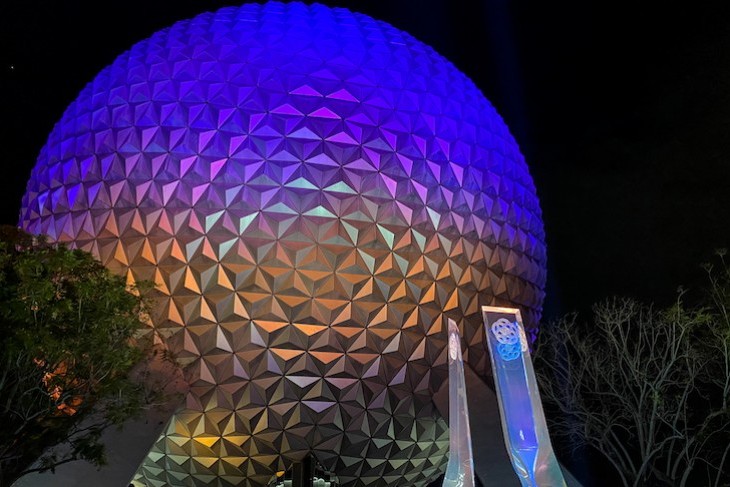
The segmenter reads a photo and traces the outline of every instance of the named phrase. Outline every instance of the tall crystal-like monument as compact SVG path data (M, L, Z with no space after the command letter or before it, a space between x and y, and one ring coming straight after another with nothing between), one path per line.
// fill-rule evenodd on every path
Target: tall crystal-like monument
M551 445L529 351L529 345L525 333L519 309L482 306L486 334L501 416L505 441L511 461L523 487L567 487Z
M458 326L454 320L448 318L448 353L449 375L449 426L450 444L449 457L443 487L474 487L474 472L468 409L461 342Z

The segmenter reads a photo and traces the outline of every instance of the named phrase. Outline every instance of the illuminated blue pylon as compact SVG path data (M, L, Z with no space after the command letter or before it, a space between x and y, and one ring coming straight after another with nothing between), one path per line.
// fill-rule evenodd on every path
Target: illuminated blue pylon
M505 443L514 469L523 487L567 487L559 464L552 448L529 351L529 345L522 322L521 314L518 309L487 306L482 307L486 338L489 348Z

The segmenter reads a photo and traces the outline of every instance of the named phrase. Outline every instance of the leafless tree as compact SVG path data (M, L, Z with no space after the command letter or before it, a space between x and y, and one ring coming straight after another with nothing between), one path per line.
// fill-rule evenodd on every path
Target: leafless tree
M682 292L670 308L659 310L630 299L612 299L595 306L592 323L582 323L573 315L545 327L539 339L535 361L543 399L554 412L551 416L551 433L562 437L573 447L588 445L602 454L615 469L625 486L662 485L674 486L703 485L718 487L728 484L728 460L730 446L730 279L727 268L720 275L709 266L711 303L706 307L691 309L684 304Z

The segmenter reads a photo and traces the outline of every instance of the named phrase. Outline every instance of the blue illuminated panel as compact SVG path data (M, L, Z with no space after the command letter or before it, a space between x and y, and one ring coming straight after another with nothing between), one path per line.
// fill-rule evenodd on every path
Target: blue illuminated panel
M565 487L566 484L551 445L529 351L529 347L522 322L520 311L516 309L484 306L482 310L501 417L505 443L514 468L523 487Z

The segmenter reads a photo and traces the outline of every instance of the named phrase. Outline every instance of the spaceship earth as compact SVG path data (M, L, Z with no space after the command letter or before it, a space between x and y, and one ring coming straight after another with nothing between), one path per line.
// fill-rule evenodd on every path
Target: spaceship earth
M448 452L448 427L432 397L447 382L445 316L456 320L463 338L465 359L480 375L490 374L480 305L520 306L534 334L544 293L546 254L539 202L527 166L504 122L470 80L431 48L390 25L344 9L298 3L266 3L224 9L182 21L134 45L89 83L55 126L32 171L22 203L20 225L28 231L88 251L130 282L153 281L155 306L150 329L184 365L191 391L134 475L137 486L266 485L274 474L311 453L346 486L424 486L444 471Z

